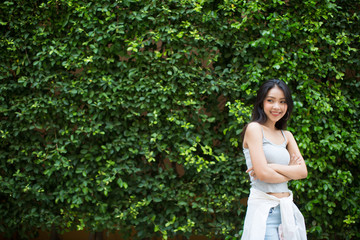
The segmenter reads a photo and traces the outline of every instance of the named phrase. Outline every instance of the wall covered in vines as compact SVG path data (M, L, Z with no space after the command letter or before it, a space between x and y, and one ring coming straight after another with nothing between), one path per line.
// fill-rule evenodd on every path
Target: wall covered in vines
M9 0L0 4L0 232L7 237L16 233L23 238L31 236L35 229L67 231L85 229L96 232L105 230L118 231L125 237L137 232L132 239L143 239L154 236L164 237L200 235L236 240L241 234L246 207L244 203L249 192L249 182L240 140L241 129L249 120L255 93L261 83L270 78L281 78L289 84L295 101L295 111L289 124L308 166L308 179L290 182L297 204L305 216L309 239L359 239L360 206L359 165L360 150L359 89L360 2L346 0L266 1L208 0L99 0L95 1L55 0L39 1Z

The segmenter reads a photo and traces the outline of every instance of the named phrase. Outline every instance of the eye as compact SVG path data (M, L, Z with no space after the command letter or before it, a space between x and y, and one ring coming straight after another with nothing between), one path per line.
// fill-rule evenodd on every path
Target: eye
M286 104L288 102L284 101L281 101L282 104Z

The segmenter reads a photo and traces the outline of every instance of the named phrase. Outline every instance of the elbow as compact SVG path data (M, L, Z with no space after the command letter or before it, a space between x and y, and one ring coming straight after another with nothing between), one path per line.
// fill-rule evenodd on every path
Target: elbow
M268 182L269 178L268 180L268 177L264 176L259 176L258 179L259 180L263 182Z
M308 172L306 168L303 173L303 179L307 178L308 174Z
M299 174L299 176L295 179L293 180L298 180L307 178L308 174L308 172L306 168Z
M304 168L302 172L302 176L303 174L302 179L303 179L307 178L308 174L307 168L305 165Z
M261 181L266 182L270 181L269 180L269 174L265 173L267 172L261 171L257 173L256 174L256 178Z
M261 176L258 176L257 179L263 182L267 182L267 178L266 178L263 176L259 177Z

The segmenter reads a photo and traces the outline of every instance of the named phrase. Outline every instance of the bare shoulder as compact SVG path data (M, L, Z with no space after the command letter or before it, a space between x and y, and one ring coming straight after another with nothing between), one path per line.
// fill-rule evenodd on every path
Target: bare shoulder
M247 149L249 143L258 142L259 142L260 139L262 139L261 125L259 123L255 122L250 122L252 123L249 123L246 129L245 135L244 138L244 145Z
M250 132L257 131L261 130L261 125L259 123L255 122L250 122L245 130Z
M293 135L290 131L284 131L287 141L287 148L289 149L298 148L297 143Z
M287 139L290 140L294 139L294 138L293 134L289 131L287 130L285 130L283 131Z

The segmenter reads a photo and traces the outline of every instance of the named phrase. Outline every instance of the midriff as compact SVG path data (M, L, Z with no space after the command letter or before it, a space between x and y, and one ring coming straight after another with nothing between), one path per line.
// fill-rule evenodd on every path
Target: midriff
M290 195L290 193L288 192L281 192L277 193L269 192L267 194L274 196L278 198L282 198L289 197Z

